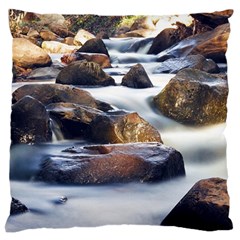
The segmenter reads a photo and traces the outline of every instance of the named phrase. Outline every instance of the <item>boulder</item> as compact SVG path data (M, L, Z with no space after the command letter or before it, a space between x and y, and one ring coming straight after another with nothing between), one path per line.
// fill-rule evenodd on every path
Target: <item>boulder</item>
M83 29L80 29L77 33L74 38L74 44L78 46L81 46L85 44L85 42L86 42L91 39L95 38L95 36L89 32Z
M59 37L59 36L54 33L53 32L49 30L44 29L42 30L41 30L40 34L41 38L45 41L55 41L60 38Z
M34 28L30 28L27 34L28 38L29 37L37 38L40 37L40 33L36 30Z
M182 57L189 55L193 55L200 54L207 58L211 59L218 63L223 63L227 61L225 55L227 48L227 41L229 36L230 30L230 26L229 23L218 26L214 30L203 33L198 34L187 38L183 40L169 48L161 52L158 56L160 61L165 60L169 58Z
M153 85L146 72L144 68L141 64L137 64L133 66L132 66L129 72L122 78L122 82L121 85L133 88L146 88L153 87Z
M148 54L157 54L166 49L170 47L179 41L179 40L177 37L176 32L177 30L173 28L167 28L163 30L154 38L154 39L152 44L148 52Z
M48 53L61 53L59 54L71 53L79 48L80 47L76 46L72 45L72 46L62 43L61 43L57 41L44 41L42 44L42 49L43 49Z
M216 11L212 13L200 13L190 14L193 18L197 20L203 24L210 26L212 28L214 28L218 26L229 22L228 19L229 18L232 16L233 12L233 10L229 9L228 10L220 11Z
M108 33L104 31L99 31L101 32L97 33L96 38L103 39L109 39L109 37Z
M177 24L176 22L177 27L176 29L174 28L167 28L163 30L155 37L151 46L148 52L148 54L157 54L168 48L172 46L178 42L192 35L192 30L190 27L186 27L185 25L178 22Z
M85 60L81 60L83 61L76 61L71 63L63 69L61 70L56 79L56 83L66 84L79 85L83 85L92 86L90 85L99 86L103 86L116 85L115 80L109 75L103 71L99 64L93 62L89 62Z
M89 53L77 52L73 52L75 53L67 54L66 54L61 57L61 61L66 64L70 64L72 62L79 60L86 60L89 62L94 62L100 65L101 68L109 68L113 67L111 65L110 59L107 55L98 53Z
M12 198L10 210L10 215L12 215L24 213L28 211L28 208L18 200L14 198Z
M68 36L69 34L68 28L65 24L61 24L54 22L53 22L49 24L48 27L51 31L59 36L59 37L64 38Z
M55 119L59 124L61 130L65 138L81 138L83 137L95 142L102 143L117 143L140 142L162 142L159 132L147 122L143 119L136 113L130 113L123 111L119 111L103 112L93 108L77 104L69 103L56 103L46 106L49 112L51 117Z
M199 54L195 55L189 55L185 57L177 58L172 58L165 61L159 64L152 72L156 74L161 73L171 73L173 74L178 72L183 69L188 68L198 69L199 70L210 73L219 73L220 71L219 67L218 66L213 60L209 59L207 59L203 56Z
M12 106L11 121L11 139L13 144L20 143L32 144L51 141L52 135L51 137L50 121L49 116L43 104L34 98L29 96L25 96Z
M95 108L73 103L66 103L60 102L58 103L54 103L47 105L47 109L52 119L53 119L57 122L62 134L63 134L64 138L64 139L81 138L92 139L91 132L91 124L94 119L99 115L103 114L105 113Z
M228 216L229 214L229 197L227 191L227 187L226 180L219 178L210 178L198 181L190 190L179 202L166 217L162 222L161 225L168 226L174 226L195 229L208 231L223 230L229 230L233 228L232 223Z
M94 53L98 53L107 55L109 58L109 54L107 49L103 41L101 41L103 40L98 38L94 38L92 39L91 39L85 42L85 43L77 52Z
M129 144L118 144L104 145L88 146L76 148L74 147L64 150L64 156L52 156L48 158L41 164L41 168L36 177L37 180L53 183L70 184L100 184L115 183L138 182L157 182L179 176L184 176L185 174L184 163L181 154L173 148L157 143L134 143Z
M154 104L164 115L184 124L197 125L206 125L220 123L226 121L228 88L227 81L223 79L198 70L189 68L182 70L175 75L158 95L154 97Z
M68 45L74 45L74 38L72 37L66 37L65 39L64 37L63 43L67 44Z
M109 104L97 100L92 97L90 93L77 87L59 84L28 84L23 86L22 86L14 91L12 95L12 102L15 103L25 96L28 95L38 100L46 106L51 103L64 102L75 103L80 104L105 111L111 110L113 108Z
M51 59L47 53L42 49L31 42L29 40L21 38L14 38L13 40L13 44L12 48L13 52L13 63L20 67L26 68L30 68L48 66L52 63Z
M98 115L96 117L91 123L92 133L92 138L96 141L100 143L118 143L139 142L162 142L161 137L158 131L146 121L137 114L136 112L130 113L122 111L111 111L104 114Z

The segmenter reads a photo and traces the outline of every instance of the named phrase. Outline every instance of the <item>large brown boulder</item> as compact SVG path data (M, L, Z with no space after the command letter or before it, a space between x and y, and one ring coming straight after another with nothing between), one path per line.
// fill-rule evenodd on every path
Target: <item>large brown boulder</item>
M89 53L79 52L75 52L70 54L65 54L61 57L61 61L66 64L70 64L72 62L79 60L86 60L89 62L94 62L100 65L101 68L109 68L113 67L111 65L110 59L107 55L98 53Z
M25 96L12 106L11 123L11 139L13 144L20 143L24 143L31 144L51 141L52 137L51 132L49 115L45 108L45 107L42 103L30 96Z
M154 97L154 104L163 114L179 122L186 124L201 125L205 125L226 122L228 88L227 81L223 79L207 73L194 69L190 69L185 69L177 73L175 77L173 77L165 87L158 95Z
M54 33L51 31L46 29L42 29L40 32L40 34L41 38L45 41L55 41L59 39L59 36Z
M116 85L115 80L109 75L103 71L99 64L98 64L94 62L89 62L85 60L81 60L83 61L76 61L71 63L63 69L61 71L58 75L56 79L56 83L66 84L79 85L85 85L89 86L92 85L103 86Z
M77 87L59 84L29 84L21 87L15 90L12 95L12 102L15 103L22 98L27 95L31 96L38 100L46 106L51 103L64 102L75 103L84 105L99 109L103 111L107 111L113 108L108 104L97 100L92 97L90 93Z
M92 141L100 143L117 143L140 142L162 142L159 132L147 122L143 119L136 113L130 113L123 111L119 111L103 112L93 108L77 104L69 103L56 103L46 106L49 112L51 117L55 119L58 123L65 138L86 138Z
M136 112L129 113L122 111L112 111L105 114L98 115L91 124L92 130L92 138L96 141L102 143L118 143L139 142L162 142L159 132L152 126L146 121L139 116Z
M153 71L153 73L176 73L183 69L188 68L198 69L199 70L210 73L219 73L220 71L219 67L218 66L213 60L209 59L207 59L203 56L199 54L195 55L189 55L185 57L177 58L172 58L160 63L159 64Z
M31 68L38 67L47 66L51 65L52 62L50 57L49 56L45 51L28 40L23 38L13 38L13 43L12 47L13 53L13 63L17 65L18 66L25 68Z
M107 49L103 41L101 40L103 39L96 38L92 38L94 39L87 40L84 44L77 52L94 53L98 53L107 55L109 58L109 54Z
M116 144L106 145L88 146L76 148L74 147L64 150L64 156L53 156L43 161L41 168L35 180L37 180L54 183L71 184L99 184L114 183L137 182L156 182L179 176L185 175L184 164L181 154L173 148L157 143L133 143L129 144Z
M228 10L220 11L216 11L212 13L200 13L190 14L193 18L197 20L203 24L207 25L213 28L214 28L218 26L229 22L228 19L229 18L232 16L233 12L233 10L229 9Z
M229 214L229 197L227 191L227 187L226 180L219 178L211 178L207 179L201 180L194 185L190 190L179 202L166 217L162 222L161 225L168 226L173 226L182 227L201 230L211 231L218 230L229 230L233 228L232 223L228 216Z
M226 62L226 56L225 56L227 48L227 41L229 37L230 31L230 25L227 23L217 27L213 30L198 34L184 39L178 43L167 49L159 54L159 61L166 60L166 58L179 57L183 57L189 55L193 55L200 54L207 58L211 59L218 63L222 62Z
M62 38L64 38L68 36L69 35L69 31L67 26L64 24L53 22L49 24L48 27L52 32L56 34Z
M128 73L122 78L122 82L121 85L133 88L146 88L153 87L153 85L146 72L144 68L141 64L137 64L133 66L132 66Z

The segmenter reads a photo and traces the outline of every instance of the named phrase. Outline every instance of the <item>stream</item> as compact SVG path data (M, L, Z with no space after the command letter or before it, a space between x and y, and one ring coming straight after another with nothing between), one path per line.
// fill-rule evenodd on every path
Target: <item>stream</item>
M107 102L117 109L123 109L129 111L135 111L143 118L159 130L164 144L173 147L182 153L185 165L186 176L157 183L140 183L112 184L96 186L78 186L56 185L33 181L32 178L37 171L42 160L47 156L54 154L60 154L63 149L73 146L90 144L84 141L63 139L54 122L52 122L54 135L53 142L36 145L14 145L11 149L11 164L10 168L11 186L11 195L26 205L31 210L26 213L9 217L6 226L6 230L11 232L20 231L25 229L46 227L51 228L62 228L79 226L90 227L115 224L126 224L159 225L164 218L178 202L198 180L211 177L227 178L226 155L226 142L223 134L226 124L218 124L206 127L195 127L185 126L165 117L152 106L152 97L159 93L174 75L170 74L159 74L154 71L158 64L156 55L147 55L146 53L151 46L152 38L147 39L135 38L117 39L104 40L110 55L113 68L103 69L115 79L117 86L112 86L99 88L81 87L91 93L94 98ZM129 71L130 67L137 63L141 63L147 72L154 86L153 88L141 89L128 88L120 85L122 76ZM55 79L41 80L31 81L31 83L54 83ZM12 90L14 90L29 82L13 83ZM53 61L59 61L59 55L52 54Z

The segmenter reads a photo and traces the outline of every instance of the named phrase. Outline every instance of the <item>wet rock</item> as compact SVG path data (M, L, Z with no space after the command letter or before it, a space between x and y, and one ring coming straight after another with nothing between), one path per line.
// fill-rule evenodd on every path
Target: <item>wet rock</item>
M233 10L229 9L228 10L220 11L216 11L212 13L200 13L190 14L193 18L197 20L203 24L207 25L213 28L214 28L218 26L229 22L228 19L229 18L232 16L233 12Z
M37 68L33 70L27 75L26 79L37 80L48 80L52 78L56 78L60 71L60 69L53 67L45 67L41 68Z
M51 59L47 53L42 49L31 42L29 40L21 38L14 38L13 41L13 61L17 66L25 68L30 68L48 66L52 63Z
M186 27L185 25L180 23L176 23L177 27L176 29L172 28L167 28L163 30L155 37L151 46L148 52L148 54L157 54L168 48L172 46L178 42L192 35L192 30L190 27Z
M47 105L47 109L52 119L54 119L58 124L65 139L80 138L91 139L91 124L94 119L99 115L103 114L105 113L101 111L94 108L88 107L83 105L71 103L65 103L59 102L61 103L54 103Z
M83 61L76 61L71 63L62 70L59 74L56 79L56 83L67 84L79 85L83 85L92 86L90 85L99 86L103 86L116 85L115 80L109 75L103 71L99 64L93 62L89 62L85 60L81 60Z
M193 55L200 54L207 58L211 59L218 63L226 62L225 54L227 49L227 41L229 36L230 30L230 24L224 24L215 28L214 30L199 34L189 37L183 40L169 48L163 51L159 55L159 61L165 60L171 58L179 57L183 57L189 55Z
M32 144L51 141L52 135L51 137L50 121L49 116L43 104L34 98L29 96L25 96L12 106L11 123L11 139L13 144L20 143Z
M107 111L113 109L110 105L104 102L99 101L93 98L90 93L77 87L59 84L29 84L21 87L15 90L12 95L12 102L15 103L20 99L27 95L31 96L38 100L46 106L51 103L64 102L81 104L86 106L90 106L90 107L99 109L103 111Z
M76 46L72 45L72 46L62 43L61 43L57 41L45 41L43 42L42 43L42 49L43 49L48 53L58 53L62 54L67 53L71 53L79 48L80 47Z
M28 211L28 208L18 200L14 198L12 198L10 211L10 215L12 215L24 213Z
M159 132L146 121L139 116L136 112L129 113L122 111L115 111L111 112L107 112L106 114L98 115L91 124L92 130L92 138L96 141L100 143L117 143L140 142L162 142Z
M167 216L162 222L161 225L168 226L175 226L188 228L208 231L221 230L229 230L233 228L232 223L228 216L229 214L229 198L227 190L226 180L219 178L211 178L207 179L201 180L194 185L190 190L180 201Z
M158 95L154 97L154 104L163 114L179 122L186 124L201 125L205 125L226 122L227 106L226 107L228 91L227 81L223 79L201 71L189 68L178 72L176 76L172 78L162 91Z
M183 69L188 68L198 69L199 70L210 73L219 73L219 68L217 64L212 60L211 59L207 59L203 56L199 54L195 55L190 55L185 57L177 58L172 58L165 61L159 64L153 71L153 73L176 73Z
M98 38L94 38L92 39L91 39L85 42L84 44L77 52L94 53L98 53L107 55L109 58L109 54L107 49L103 41L101 41L103 40Z
M78 46L82 46L86 42L91 39L95 38L95 36L89 32L83 29L80 29L77 33L75 37L74 38L74 44Z
M167 28L163 30L162 30L154 39L152 44L148 52L148 54L157 54L166 49L170 47L178 41L178 39L176 35L176 29L172 28Z
M93 108L77 104L67 103L56 103L46 106L49 112L51 117L56 120L65 138L82 138L100 143L117 143L140 142L162 142L159 132L136 113L131 113L123 111L119 111L103 112Z
M64 156L53 156L42 162L41 169L36 177L37 180L54 183L71 184L100 184L113 183L136 182L155 182L164 180L179 176L185 175L184 163L181 154L173 148L157 143L134 143L129 144L118 144L104 145L88 146L76 148L75 147L64 150Z
M153 87L153 85L147 74L145 70L141 64L137 64L132 67L131 68L129 72L122 78L122 82L121 85L133 88L146 88Z
M100 65L101 68L109 68L113 67L111 65L110 59L107 55L98 53L87 53L79 52L75 52L70 54L65 54L65 55L61 57L61 61L66 64L70 64L72 62L79 60L86 60L89 62L94 62Z

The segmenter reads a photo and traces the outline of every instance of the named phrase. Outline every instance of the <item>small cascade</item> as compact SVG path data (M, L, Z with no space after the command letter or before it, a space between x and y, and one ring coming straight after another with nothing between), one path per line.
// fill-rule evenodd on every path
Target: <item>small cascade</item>
M60 127L56 120L55 121L52 117L50 120L50 124L52 132L52 142L56 142L59 141L64 140L64 137Z

